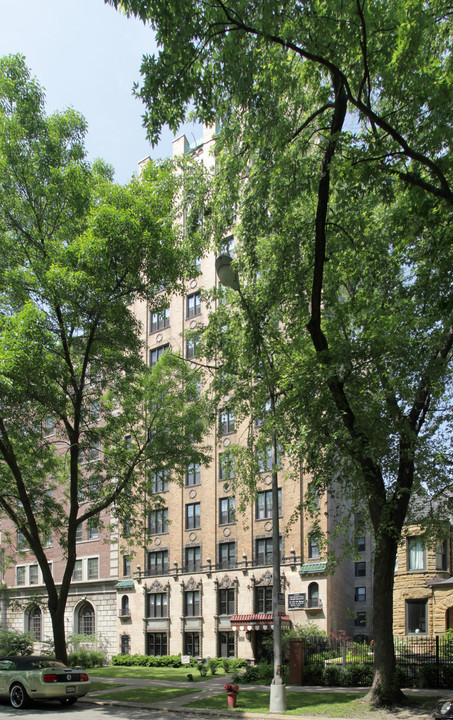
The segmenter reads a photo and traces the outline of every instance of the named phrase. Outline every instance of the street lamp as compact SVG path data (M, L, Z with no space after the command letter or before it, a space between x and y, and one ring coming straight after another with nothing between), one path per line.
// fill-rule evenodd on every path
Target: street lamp
M272 609L274 630L273 635L274 674L270 690L270 697L269 712L286 712L286 687L283 682L282 667L281 620L279 613L279 597L281 589L280 555L279 520L277 453L277 440L273 421L271 434L272 454L272 506L273 578ZM220 284L229 287L239 293L241 303L258 340L256 350L257 356L261 364L269 395L272 418L275 419L275 389L269 377L268 366L263 351L263 338L260 327L250 309L241 291L238 274L232 266L232 260L230 256L223 254L216 258L215 264L217 274Z

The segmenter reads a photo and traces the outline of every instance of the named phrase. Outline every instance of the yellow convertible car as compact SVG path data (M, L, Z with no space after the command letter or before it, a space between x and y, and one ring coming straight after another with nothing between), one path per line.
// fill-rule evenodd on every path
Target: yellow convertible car
M11 656L0 658L0 696L9 698L12 706L17 709L25 708L33 700L57 700L64 704L73 704L81 697L87 694L90 688L89 677L84 670L67 668L63 663L51 658L43 656Z

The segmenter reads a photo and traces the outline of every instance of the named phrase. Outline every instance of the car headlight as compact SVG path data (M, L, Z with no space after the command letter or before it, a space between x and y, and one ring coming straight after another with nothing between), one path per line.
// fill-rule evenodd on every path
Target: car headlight
M449 701L446 701L441 705L439 710L442 715L449 713L451 710L453 705L452 701L448 700Z

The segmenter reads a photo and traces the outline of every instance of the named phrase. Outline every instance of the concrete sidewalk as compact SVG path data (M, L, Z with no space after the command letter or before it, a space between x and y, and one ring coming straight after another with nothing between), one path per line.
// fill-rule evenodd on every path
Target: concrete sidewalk
M191 691L184 695L155 703L150 702L144 703L116 700L103 700L102 696L112 691L107 689L81 699L82 702L97 704L144 707L154 710L167 711L187 716L204 717L231 717L232 713L248 720L282 720L292 716L285 714L268 713L264 714L248 712L239 709L233 710L227 708L227 694L224 688L225 684L231 682L231 678L227 676L214 676L195 684L188 681L171 681L130 678L110 678L90 676L90 680L111 684L120 684L124 687L167 687L186 688ZM391 711L377 710L370 712L364 710L363 718L368 719L371 715L376 720L407 720L415 718L419 720L431 720L431 711L423 711L416 708L405 708ZM346 688L338 687L330 688L322 686L287 686L287 692L329 692L339 694L354 692L366 694L367 688ZM200 708L186 707L187 703L191 703L222 693L225 697L225 709L219 710ZM433 696L432 710L435 706L437 697L453 696L453 690L411 689L405 689L404 693L409 696ZM269 692L269 685L241 685L239 692L239 702L241 693L253 690ZM321 720L319 715L315 717L309 715L299 714L303 720ZM351 720L347 719L336 718L336 720ZM197 691L193 692L195 686Z

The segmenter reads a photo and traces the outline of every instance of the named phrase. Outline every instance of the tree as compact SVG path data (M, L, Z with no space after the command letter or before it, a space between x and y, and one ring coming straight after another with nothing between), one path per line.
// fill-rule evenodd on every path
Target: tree
M282 397L302 455L318 482L326 483L333 474L347 479L357 498L367 504L376 540L374 570L375 675L370 697L375 704L398 700L392 632L392 586L396 550L413 492L450 481L449 416L445 410L451 386L452 312L451 280L452 132L447 103L451 92L450 5L442 0L351 1L339 4L333 0L282 3L215 0L208 4L194 0L179 3L136 0L110 0L112 4L151 22L161 48L159 56L142 59L143 84L135 89L146 105L145 121L150 139L156 140L164 120L175 130L192 101L200 120L219 123L217 192L219 212L210 207L210 220L217 242L230 221L224 209L233 207L241 219L238 229L243 253L237 261L250 292L245 299L257 302L263 319L276 307L285 326L285 342L276 343Z
M198 393L196 372L170 352L152 368L147 366L140 340L140 327L130 303L142 301L154 312L165 308L169 293L180 290L199 250L183 237L174 220L180 180L168 164L149 164L142 176L123 187L113 184L111 170L100 162L88 165L83 144L86 127L84 119L73 110L46 116L43 92L19 55L0 60L0 325L0 505L36 556L46 586L57 657L66 661L64 612L76 559L76 532L82 522L105 522L107 509L119 523L137 510L139 525L144 494L153 503L149 473L166 468L170 478L180 478L188 463L204 460L202 441L209 403ZM45 547L50 533L58 544L66 560L62 582L54 582Z

